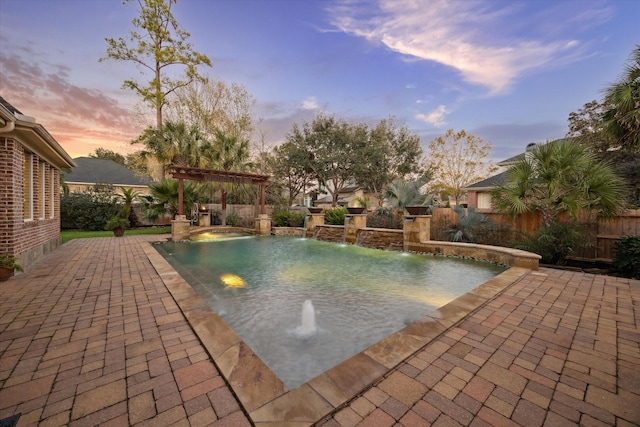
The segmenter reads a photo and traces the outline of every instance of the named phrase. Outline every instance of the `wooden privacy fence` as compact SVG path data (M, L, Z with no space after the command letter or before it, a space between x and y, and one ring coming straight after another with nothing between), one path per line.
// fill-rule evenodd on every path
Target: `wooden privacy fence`
M615 242L624 236L640 236L640 209L628 210L622 215L612 220L594 219L589 220L585 214L576 221L584 227L590 244L586 247L577 249L573 258L594 261L611 262L615 256ZM491 218L495 223L509 225L514 229L532 235L536 233L541 224L540 214L536 212L522 215L513 220L507 215L490 210L481 209L477 211ZM431 234L434 239L449 240L442 235L442 224L453 224L457 222L457 214L450 208L434 208L431 224ZM568 215L560 218L568 221Z

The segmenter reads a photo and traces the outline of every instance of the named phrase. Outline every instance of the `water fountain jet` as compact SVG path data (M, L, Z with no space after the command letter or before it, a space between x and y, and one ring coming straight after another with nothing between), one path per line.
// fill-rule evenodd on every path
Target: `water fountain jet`
M301 325L296 330L296 335L303 338L313 336L316 332L315 311L311 300L305 300L302 308Z

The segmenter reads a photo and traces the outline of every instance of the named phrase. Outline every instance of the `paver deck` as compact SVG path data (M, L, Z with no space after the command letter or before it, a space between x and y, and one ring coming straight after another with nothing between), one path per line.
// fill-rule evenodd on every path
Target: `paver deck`
M26 273L0 284L0 420L19 414L18 425L206 426L280 425L293 426L310 425L309 415L323 414L312 421L322 426L488 426L640 425L640 281L549 269L529 271L450 325L443 322L436 336L395 367L333 411L330 393L323 402L310 392L327 386L318 382L283 395L279 404L263 404L259 399L249 408L241 392L233 390L239 380L229 375L229 354L218 355L209 343L202 307L180 284L179 276L152 263L148 242L159 239L157 235L73 240L28 269ZM357 382L357 371L347 385ZM244 383L258 380L242 377Z

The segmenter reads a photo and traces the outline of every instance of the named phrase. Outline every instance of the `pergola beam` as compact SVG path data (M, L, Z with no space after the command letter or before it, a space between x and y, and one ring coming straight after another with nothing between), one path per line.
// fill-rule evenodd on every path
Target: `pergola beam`
M183 198L183 179L198 181L230 183L260 185L260 214L265 213L265 188L270 182L270 176L264 175L236 172L207 169L185 167L170 165L169 171L174 179L178 179L179 183L179 215L184 215Z

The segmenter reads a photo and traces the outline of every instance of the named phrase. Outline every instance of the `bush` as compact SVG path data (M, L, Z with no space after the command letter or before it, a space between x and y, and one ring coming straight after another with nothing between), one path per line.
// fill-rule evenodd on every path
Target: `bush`
M541 263L552 264L565 264L567 257L574 253L577 248L585 247L589 244L581 226L568 222L561 222L555 221L547 225L540 227L534 236L523 234L523 239L514 244L516 248L525 250L536 253L542 256Z
M306 213L287 211L281 211L273 214L273 220L275 227L303 227L306 216Z
M613 265L623 276L635 279L640 279L640 236L627 236L615 242L615 249L616 251Z
M235 212L231 212L233 213L228 214L226 218L226 224L229 226L236 226L240 223L240 219L239 215Z
M491 218L476 211L475 207L470 207L465 210L462 206L457 206L452 209L458 216L458 222L449 226L447 233L452 241L457 241L498 246L508 246L512 240L512 231L510 226L495 223Z
M402 217L394 214L392 210L382 207L375 209L374 213L367 216L366 226L372 228L402 229L403 227Z
M61 229L78 229L90 231L98 231L103 230L107 221L121 212L123 206L114 203L113 196L109 196L101 193L87 192L71 193L67 195L62 195L60 203Z
M344 225L344 221L347 214L348 216L348 210L344 207L336 207L332 208L325 209L324 214L324 218L325 224L330 225Z

